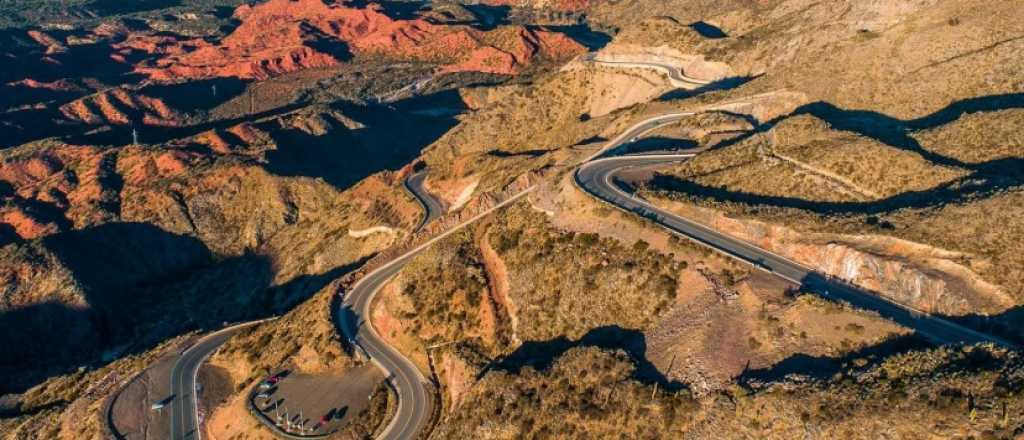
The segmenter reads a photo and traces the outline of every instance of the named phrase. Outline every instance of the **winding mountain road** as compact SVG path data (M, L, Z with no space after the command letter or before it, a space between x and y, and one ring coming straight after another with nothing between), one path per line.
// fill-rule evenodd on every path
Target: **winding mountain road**
M360 335L365 343L360 344L374 362L392 376L401 397L399 410L381 438L403 439L412 437L426 422L430 414L430 405L423 379L414 365L395 350L379 339L369 326L360 326ZM264 321L255 321L237 325L209 334L181 354L171 371L171 391L173 398L170 405L170 432L172 440L201 439L199 427L196 377L200 366L207 358L229 339L243 329ZM347 298L346 304L361 312L359 316L369 316L369 308L373 295L423 247L401 257L364 278ZM424 217L417 229L421 229L431 221L443 214L443 204L424 189L426 170L409 175L403 183L424 208ZM374 334L367 334L367 329Z
M657 166L685 160L694 156L698 151L611 157L601 157L651 131L697 113L683 112L651 117L632 126L585 159L573 174L576 184L590 195L626 211L647 217L668 230L798 284L827 298L844 301L892 320L939 344L989 342L1009 347L1017 347L1013 343L907 307L822 274L791 260L670 213L624 192L613 181L616 173L628 168ZM516 201L536 188L530 187L515 196L424 243L366 275L353 286L341 302L338 324L344 334L383 371L398 395L398 409L378 439L414 439L428 423L433 409L427 380L412 362L381 338L368 320L375 295L416 256L434 243L487 215ZM231 328L209 336L184 353L172 373L172 390L179 398L172 414L172 439L198 438L198 423L195 407L195 372L203 360L233 334ZM409 175L404 184L424 208L424 216L417 229L421 229L444 213L443 205L424 189L425 170Z
M651 117L630 127L584 160L573 175L577 185L590 195L631 213L643 215L671 231L798 284L825 297L848 302L854 306L875 312L915 331L924 337L938 344L989 342L1015 348L1011 342L972 330L947 320L925 314L816 272L798 263L670 213L626 194L613 183L615 173L627 168L655 166L686 160L700 152L695 150L666 154L654 154L600 158L605 155L649 132L699 112L682 112ZM430 417L433 399L429 398L427 381L412 362L380 338L373 327L366 322L374 295L413 258L434 242L525 195L532 187L517 196L429 241L367 275L352 288L341 305L351 313L340 313L342 331L387 374L399 397L399 408L379 439L412 439L424 428ZM426 211L420 229L441 213L440 204L421 187L426 174L420 172L409 177L405 185L420 201Z
M415 198L424 210L424 216L417 228L417 232L421 230L433 220L443 215L445 210L441 201L431 195L424 187L425 180L427 176L427 172L425 169L412 174L405 179L403 183L405 187Z
M651 69L660 71L666 74L670 82L674 87L686 89L694 89L710 85L711 81L702 80L686 76L682 69L665 63L634 61L616 61L599 59L595 53L590 53L583 56L581 59L586 62L603 65L626 68L630 68Z
M685 160L695 156L695 151L670 154L609 157L590 161L580 167L575 174L576 184L590 195L624 210L650 219L666 229L793 282L826 298L848 302L855 307L876 312L881 316L913 330L922 336L937 344L989 342L1008 347L1017 347L1012 342L973 330L942 318L932 316L886 299L815 271L810 268L739 239L720 233L700 224L678 216L631 196L619 188L613 181L615 173L629 168L657 166Z
M417 255L433 244L486 216L518 200L533 190L535 186L531 187L422 244L361 278L346 294L340 305L339 323L342 333L370 358L385 374L398 395L398 409L378 439L383 440L415 438L427 424L430 418L433 400L429 394L428 383L415 364L382 339L369 321L371 305L376 294ZM421 228L442 213L439 202L422 188L423 176L418 173L410 176L405 185L420 201L426 209L424 220L421 224Z
M229 339L240 331L265 320L257 321L244 323L229 327L207 335L183 352L174 365L171 372L171 387L172 399L170 405L170 434L172 440L191 439L199 440L201 438L197 399L198 389L196 379L199 368L204 361L208 357Z
M410 252L364 277L349 292L342 303L342 308L357 312L359 323L341 322L343 333L358 345L375 364L385 372L399 396L399 408L379 439L406 439L414 437L428 421L432 410L425 378L411 361L381 339L372 325L367 325L371 310L372 301L378 291L410 261L418 252ZM417 232L444 213L441 203L423 187L427 174L425 169L406 177L404 186L422 206L425 214L417 228ZM353 313L339 313L343 321Z

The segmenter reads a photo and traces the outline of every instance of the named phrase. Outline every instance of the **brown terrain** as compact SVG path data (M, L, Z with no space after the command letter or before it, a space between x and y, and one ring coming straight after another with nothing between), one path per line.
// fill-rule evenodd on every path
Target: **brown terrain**
M39 1L0 5L0 129L0 328L0 439L90 439L167 437L168 414L147 407L168 394L168 375L181 350L201 336L228 324L275 317L240 332L217 350L200 370L200 413L206 438L276 438L247 409L249 396L269 374L288 372L273 398L314 420L334 409L333 438L373 438L387 423L399 401L379 370L338 331L338 296L374 267L536 183L531 194L430 246L384 287L365 320L421 370L438 402L424 438L1020 438L1024 433L1024 362L1019 351L986 344L937 347L878 315L830 300L665 231L647 220L596 201L573 184L572 167L633 124L658 114L700 112L646 134L626 149L701 148L699 156L673 165L623 172L619 183L660 207L915 308L1020 343L1024 282L1021 224L1024 14L1013 2L938 0L897 1L491 0L470 4L319 0L148 0L129 5L107 0ZM417 233L422 207L402 186L407 176L426 166L425 189L442 202L448 214ZM658 63L710 84L693 90L679 89L662 70L610 63Z

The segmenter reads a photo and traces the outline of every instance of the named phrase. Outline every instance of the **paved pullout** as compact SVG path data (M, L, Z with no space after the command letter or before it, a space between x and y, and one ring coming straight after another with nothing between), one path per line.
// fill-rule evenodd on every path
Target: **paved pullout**
M196 397L196 374L203 361L238 331L262 321L255 321L241 324L210 334L182 353L171 371L171 390L173 397L171 408L171 440L200 439ZM441 202L431 196L423 187L426 176L425 170L409 176L404 182L405 187L414 195L424 208L425 214L418 229L422 228L432 220L443 214L443 208ZM417 405L417 411L410 415L413 420L423 419L418 425L414 423L409 426L421 426L430 412L422 406ZM411 256L401 259L402 264L396 266L393 272L383 271L385 281L397 272ZM376 353L383 357L388 355L402 357L383 343L384 348L390 349L391 353ZM420 386L418 391L424 395L422 400L426 401L425 396L426 391ZM366 305L355 310L368 310L368 295ZM402 436L393 438L408 438L401 432ZM371 349L378 347L371 344ZM375 354L370 356L376 360ZM380 287L376 286L374 292Z
M805 288L824 297L847 302L859 308L876 312L880 315L912 330L937 344L990 342L1013 348L1015 344L997 337L981 333L944 319L932 316L886 299L815 271L798 263L733 237L720 233L698 223L682 218L629 195L613 183L615 173L625 168L654 166L685 160L695 155L693 151L674 154L612 157L590 161L579 168L575 175L576 184L592 196L625 210L648 218L673 232L715 249L764 270L801 285Z
M171 371L171 386L172 400L170 406L170 431L172 440L187 439L200 439L201 435L199 430L196 377L200 366L205 360L209 356L229 339L243 329L264 321L254 321L229 327L205 336L181 354Z

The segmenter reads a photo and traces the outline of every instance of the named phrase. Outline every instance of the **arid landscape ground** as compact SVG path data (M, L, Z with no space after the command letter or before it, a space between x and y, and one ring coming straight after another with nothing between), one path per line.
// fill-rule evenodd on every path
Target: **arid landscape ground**
M1024 16L1016 1L970 0L133 0L8 0L0 9L0 440L28 439L521 438L1024 439Z

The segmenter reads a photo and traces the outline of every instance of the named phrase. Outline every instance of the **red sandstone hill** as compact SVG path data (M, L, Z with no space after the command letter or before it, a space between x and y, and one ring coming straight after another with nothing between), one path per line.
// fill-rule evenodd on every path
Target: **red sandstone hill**
M103 124L126 125L134 121L140 121L145 125L171 126L178 125L182 117L178 112L170 108L161 99L140 95L130 90L122 88L115 88L84 97L71 102L60 107L61 113L68 119L88 124Z
M102 221L114 214L102 207L117 199L107 176L113 171L111 152L95 147L60 146L5 161L0 165L0 184L8 188L9 193L3 194L4 206L0 210L0 226L10 228L19 238L30 239L58 232L74 225L82 226Z
M209 158L199 153L178 149L160 150L135 147L111 148L71 145L58 145L5 160L0 165L0 188L6 188L0 195L0 234L14 234L18 238L28 240L72 229L78 229L111 221L119 216L122 187L134 188L182 173ZM15 237L2 235L0 242L8 241Z
M322 0L270 0L255 6L244 5L236 9L234 16L242 22L232 33L219 41L211 43L201 39L179 40L164 36L132 37L115 46L123 60L137 54L158 55L156 61L135 67L136 71L156 80L173 81L214 77L235 77L247 79L260 79L303 69L336 65L352 55L365 55L389 58L411 59L442 64L447 71L473 71L513 75L536 59L563 59L585 51L584 47L563 34L520 27L508 27L486 32L466 26L450 26L434 24L422 19L400 20L388 16L373 2L363 9L339 4L327 4Z

